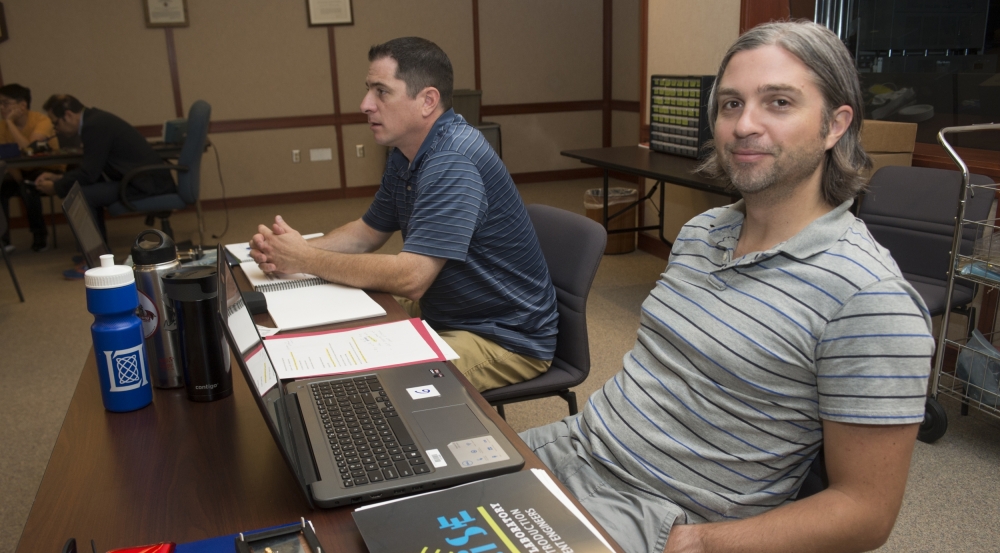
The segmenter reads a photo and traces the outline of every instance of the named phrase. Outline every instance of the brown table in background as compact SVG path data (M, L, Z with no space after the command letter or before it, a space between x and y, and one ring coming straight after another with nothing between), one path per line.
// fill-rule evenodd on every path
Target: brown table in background
M660 204L658 208L659 224L609 230L608 234L648 230L657 230L661 241L668 245L672 244L663 235L664 212L663 208L665 184L671 184L729 196L733 194L720 182L694 173L700 160L658 152L639 146L626 146L562 151L561 155L578 159L583 163L601 168L604 174L603 191L603 226L608 230L608 221L644 201L649 200L659 187ZM609 216L608 209L608 201L609 175L610 171L647 178L656 181L653 187L640 199L623 207Z
M233 395L208 404L188 401L184 389L154 390L153 405L131 413L110 413L103 409L94 355L90 351L17 547L19 553L58 553L68 537L76 537L81 552L89 550L88 540L94 539L99 551L166 541L182 543L294 522L304 516L312 521L325 552L367 552L351 515L353 507L310 510L297 482L277 449L237 365L233 361ZM456 369L451 368L526 460L525 468L544 468L541 462ZM388 313L383 317L322 328L343 328L405 319L406 314L390 295L379 293L371 295Z

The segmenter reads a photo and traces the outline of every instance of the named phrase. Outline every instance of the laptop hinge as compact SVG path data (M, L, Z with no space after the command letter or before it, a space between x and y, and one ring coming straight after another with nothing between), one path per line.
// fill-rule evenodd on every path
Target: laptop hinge
M289 394L282 397L282 403L285 409L289 423L295 452L295 461L303 481L306 487L319 480L318 476L319 472L313 456L296 394Z

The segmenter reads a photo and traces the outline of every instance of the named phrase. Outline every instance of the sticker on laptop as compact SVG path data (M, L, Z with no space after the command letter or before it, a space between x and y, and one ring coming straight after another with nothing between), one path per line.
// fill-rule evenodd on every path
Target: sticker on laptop
M440 453L438 449L428 449L426 453L432 464L435 468L439 468L446 467L447 463L444 458Z
M452 442L447 445L461 467L472 467L502 461L510 459L508 455L491 435Z
M409 394L411 398L415 400L434 397L440 397L440 394L433 384L415 387L405 389Z

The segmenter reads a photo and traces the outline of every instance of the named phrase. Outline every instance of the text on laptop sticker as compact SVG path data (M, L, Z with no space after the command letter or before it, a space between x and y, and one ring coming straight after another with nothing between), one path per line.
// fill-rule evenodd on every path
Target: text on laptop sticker
M433 385L426 385L406 389L412 399L416 400L421 399L435 397L440 397L440 394Z

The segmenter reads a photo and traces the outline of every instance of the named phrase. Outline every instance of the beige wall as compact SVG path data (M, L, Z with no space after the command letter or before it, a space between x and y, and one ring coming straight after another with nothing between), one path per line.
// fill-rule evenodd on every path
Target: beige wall
M738 35L740 3L730 0L649 0L647 76L655 74L680 75L714 75L725 52ZM664 209L664 234L667 239L675 238L682 225L694 216L709 208L730 203L729 197L676 186L667 186ZM655 224L655 212L646 209L646 224ZM648 124L649 116L648 106L642 120ZM653 183L647 180L647 187Z
M85 2L57 2L53 0L17 0L4 2L10 39L0 44L0 72L5 83L19 83L31 87L37 109L51 93L73 93L85 103L116 113L135 125L159 125L175 116L165 30L145 28L141 0L89 0ZM212 121L327 115L334 111L328 27L308 27L305 1L214 0L188 2L190 27L173 29L181 94L185 109L196 99L206 99L213 107ZM479 0L482 99L486 105L600 100L602 95L603 0L506 0L502 2ZM343 144L337 144L335 127L313 127L211 134L210 139L219 149L228 197L340 188L337 148L343 148L347 187L377 185L384 166L385 150L375 144L366 125L343 126ZM335 27L336 64L341 113L357 113L364 91L368 47L396 36L419 35L435 41L447 52L454 66L456 88L475 88L472 2L468 0L426 0L416 3L393 0L354 0L354 25ZM504 158L512 173L581 168L578 162L559 156L559 150L601 146L601 112L589 111L489 117L502 125ZM613 2L614 99L638 101L638 0ZM636 113L615 112L612 131L616 143L633 143L639 117ZM211 152L203 164L203 199L220 198L222 193ZM333 148L333 161L309 162L308 149ZM292 164L292 149L302 150L302 163ZM365 145L365 158L356 157L355 145Z

